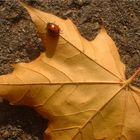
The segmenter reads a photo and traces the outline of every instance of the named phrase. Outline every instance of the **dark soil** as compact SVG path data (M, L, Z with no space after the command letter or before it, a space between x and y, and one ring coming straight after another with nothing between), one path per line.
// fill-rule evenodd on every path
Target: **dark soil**
M0 103L0 140L39 140L43 139L43 131L46 129L47 125L47 120L42 119L40 115L39 115L34 111L30 108L24 107L11 106L6 102L2 102L4 103Z
M86 38L90 40L95 38L100 28L100 25L103 24L108 32L108 33L113 39L115 41L121 56L122 61L126 64L126 76L130 77L135 70L140 66L140 10L139 12L140 4L140 0L75 0L25 0L30 4L35 7L40 9L54 14L60 17L64 18L68 18L72 19L77 26L81 34ZM13 69L10 64L21 62L28 62L36 58L40 53L43 50L40 38L38 38L36 29L30 18L30 17L23 7L15 0L4 0L0 2L0 74L6 74L12 71ZM47 125L46 121L41 118L37 113L30 109L25 107L12 107L5 103L0 103L0 140L10 140L14 139L21 140L33 140L42 139L43 131ZM133 83L140 88L140 77L137 77Z

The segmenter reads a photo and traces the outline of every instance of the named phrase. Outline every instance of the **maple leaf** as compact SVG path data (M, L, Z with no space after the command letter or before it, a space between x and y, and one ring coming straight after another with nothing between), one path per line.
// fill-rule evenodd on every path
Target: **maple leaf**
M134 87L129 83L137 76L140 71L140 69L128 80L125 79L124 70L125 72L124 66L121 62L117 50L113 41L107 34L103 26L94 41L89 42L80 35L76 28L70 20L63 20L55 16L38 10L23 4L31 16L33 21L36 25L39 33L46 48L46 52L41 54L39 58L29 63L24 63L16 64L14 72L8 75L0 76L0 96L10 101L11 104L20 105L27 105L32 107L44 117L50 121L47 129L45 132L45 138L48 140L117 140L121 139L128 140L138 140L140 137L140 124L139 120L140 116L140 90ZM46 30L47 24L54 22L58 25L62 32L58 38L50 37ZM48 50L53 55L46 57L49 55ZM52 47L56 49L51 49Z

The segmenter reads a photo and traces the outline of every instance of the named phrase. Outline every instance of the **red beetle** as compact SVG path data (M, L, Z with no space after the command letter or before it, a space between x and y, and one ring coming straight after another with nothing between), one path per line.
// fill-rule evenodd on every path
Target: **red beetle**
M60 30L59 26L53 23L48 23L46 28L49 35L53 37L58 37L60 32Z

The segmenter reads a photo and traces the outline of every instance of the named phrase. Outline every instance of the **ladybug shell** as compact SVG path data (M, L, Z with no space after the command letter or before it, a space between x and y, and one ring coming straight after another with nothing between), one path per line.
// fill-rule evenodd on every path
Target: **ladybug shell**
M46 28L49 35L53 37L58 37L60 32L60 30L59 26L53 23L48 23Z

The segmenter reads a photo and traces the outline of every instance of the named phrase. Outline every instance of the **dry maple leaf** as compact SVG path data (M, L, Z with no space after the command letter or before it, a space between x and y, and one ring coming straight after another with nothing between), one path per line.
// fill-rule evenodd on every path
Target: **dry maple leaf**
M53 15L45 13L26 5L24 6L28 11L31 16L33 21L37 26L38 31L41 36L45 46L48 47L47 51L54 51L50 58L46 57L46 53L42 53L39 58L30 63L21 63L15 65L15 71L12 73L4 76L0 76L0 96L8 100L13 104L18 105L27 105L32 107L44 117L50 121L47 129L45 132L45 138L48 140L138 140L140 136L140 90L134 87L130 84L134 77L138 75L140 68L130 79L126 80L124 74L124 66L121 62L116 48L114 43L107 34L104 28L102 28L95 40L90 42L80 36L76 28L70 20L63 20ZM62 32L59 38L50 38L46 31L47 22L55 22L60 28ZM55 47L55 50L50 50L50 47ZM52 43L53 40L56 43Z

